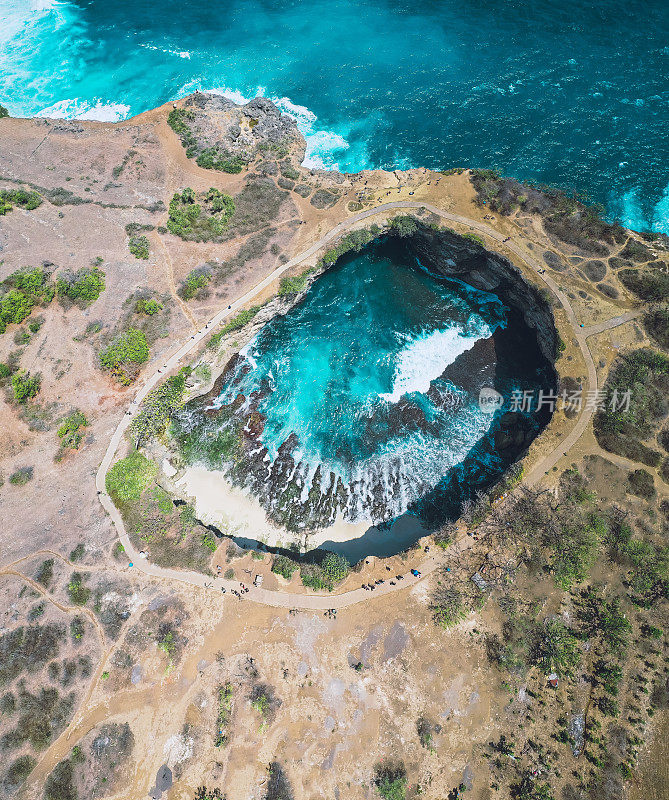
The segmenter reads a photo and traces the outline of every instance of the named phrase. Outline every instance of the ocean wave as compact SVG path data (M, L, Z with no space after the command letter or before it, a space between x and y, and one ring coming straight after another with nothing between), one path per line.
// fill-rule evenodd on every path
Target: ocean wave
M483 325L475 335L468 335L460 328L455 328L445 331L438 330L415 339L401 351L397 358L392 392L381 394L381 398L395 404L405 395L417 392L424 394L429 390L431 382L440 376L446 367L453 363L458 356L471 349L478 340L491 336L489 326Z
M36 117L56 119L70 119L109 122L116 122L126 119L130 111L130 106L122 103L105 102L99 99L88 101L77 98L73 99L66 99L59 101L37 113Z

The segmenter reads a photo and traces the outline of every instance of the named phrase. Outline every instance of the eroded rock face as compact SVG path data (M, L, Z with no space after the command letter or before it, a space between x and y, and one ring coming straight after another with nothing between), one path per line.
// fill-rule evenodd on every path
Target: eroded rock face
M533 332L540 350L548 362L554 363L557 345L557 335L551 307L536 288L527 283L520 272L508 259L448 230L436 231L420 227L415 235L407 240L408 246L424 264L446 276L456 278L472 286L496 294L507 307L519 311L527 327Z
M264 152L268 157L291 154L301 163L306 147L305 141L299 132L295 120L281 113L269 99L258 97L243 105L238 105L225 97L217 94L197 92L186 99L184 106L195 114L195 118L187 123L198 144L198 149L216 148L249 161Z

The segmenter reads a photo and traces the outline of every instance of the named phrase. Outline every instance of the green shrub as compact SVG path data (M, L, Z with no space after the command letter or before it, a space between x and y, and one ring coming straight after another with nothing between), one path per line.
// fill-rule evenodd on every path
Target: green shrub
M332 591L334 587L332 581L319 565L311 563L303 563L300 568L300 576L303 585L318 591Z
M22 626L4 634L0 635L0 686L6 686L25 671L33 673L39 670L49 661L58 656L59 650L59 643L65 632L63 626L51 624Z
M327 553L321 565L321 567L326 576L335 583L340 582L346 578L350 570L350 565L348 561L344 556L334 553Z
M240 155L233 155L226 150L222 150L215 146L203 149L197 157L196 162L199 166L208 169L212 169L232 174L238 174L243 170L247 163Z
M485 246L485 242L479 235L472 233L466 233L462 235L464 239L465 238L475 242L481 246Z
M220 239L226 228L235 210L235 204L231 197L214 188L203 194L197 196L192 189L188 188L179 193L175 193L170 201L167 228L170 232L187 241L211 241Z
M0 216L6 214L15 206L28 211L36 209L42 204L42 199L38 193L34 191L29 191L22 189L11 190L3 189L0 192Z
M645 314L642 319L644 327L649 336L651 337L662 347L669 350L669 307L653 309Z
M466 609L461 595L459 591L455 589L445 589L439 593L439 595L432 607L433 618L436 623L443 628L447 629L462 621L466 616Z
M84 577L81 573L73 572L67 586L67 591L71 602L75 605L85 606L90 598L91 590L84 585Z
M642 269L623 269L618 272L617 276L625 287L642 299L650 301L663 302L669 297L669 274L659 269L644 268Z
M290 580L293 574L298 567L296 562L284 555L279 554L274 558L271 569L272 572L282 575L286 580Z
M220 330L220 335L223 336L240 329L247 325L256 315L261 309L263 307L258 305L241 311Z
M72 760L68 758L58 763L46 779L44 786L44 796L45 800L80 800L76 786L75 772Z
M419 230L419 223L417 219L410 215L401 215L395 217L389 222L388 229L390 233L397 235L403 238L414 235Z
M75 562L82 559L85 553L85 545L80 542L75 547L71 552L69 558L70 561Z
M48 589L53 577L53 571L54 559L50 558L43 561L34 579L43 586Z
M135 305L135 313L139 314L143 314L148 316L152 316L160 312L164 307L154 299L147 299L139 298Z
M143 235L139 236L134 236L129 239L128 246L130 253L134 255L138 259L146 260L149 256L149 241L147 237Z
M212 276L211 270L206 267L198 267L190 272L186 279L179 288L178 293L182 298L187 301L193 299L210 283Z
M62 419L57 431L57 434L60 439L61 448L66 449L77 449L81 443L84 433L82 429L89 425L87 418L82 412L76 410Z
M290 159L286 159L280 163L280 169L282 176L288 179L293 181L297 181L300 177L300 173L293 165Z
M23 784L34 768L37 763L36 759L29 755L22 755L15 759L11 764L5 774L4 783L11 790ZM2 108L0 105L0 118L2 115Z
M278 295L281 297L289 297L298 294L305 289L308 273L304 273L300 275L292 277L281 277Z
M130 328L121 334L100 353L100 363L102 368L111 372L117 380L126 385L132 382L137 374L139 366L147 361L149 356L149 349L144 332L135 328Z
M105 289L105 273L97 267L91 268L82 268L75 273L65 272L58 275L56 286L58 296L61 300L68 300L83 308L92 304Z
M336 246L327 250L319 261L322 266L331 266L343 255L350 252L358 252L375 239L380 234L381 230L378 226L373 225L369 228L364 228L353 231L341 237ZM404 230L402 223L398 223L397 231ZM401 220L405 217L396 217L395 219ZM411 216L405 219L414 219Z
M158 470L157 465L147 459L138 451L133 451L129 456L116 462L106 475L106 489L115 503L125 503L139 500L142 494L150 485Z
M629 473L628 480L630 487L630 491L634 494L645 499L649 499L655 496L656 492L652 475L644 469L639 469Z
M6 118L10 116L8 111L4 106L0 105L0 119L2 118Z
M388 761L377 765L375 769L376 774L374 782L378 793L385 800L405 800L407 779L406 770L402 762L395 762Z
M4 293L0 295L0 333L4 333L8 324L20 324L31 312L36 305L49 303L53 299L54 293L54 287L50 280L50 274L41 268L19 270L4 280L0 286Z
M13 394L15 401L22 404L33 398L39 393L41 386L41 377L39 374L33 375L23 370L14 374L11 379Z
M542 629L538 630L531 649L531 661L546 674L553 672L561 676L566 675L571 675L580 662L580 656L577 645L577 640L570 629L560 619L551 619L546 622Z
M186 382L190 369L184 367L178 374L169 378L161 385L149 393L143 403L141 412L136 416L131 425L131 435L138 445L164 433L171 418L175 411L181 408L183 404L183 396Z
M190 109L178 108L169 112L167 119L168 124L179 137L184 147L187 151L187 155L190 159L197 152L197 141L192 132L188 123L194 121L195 117L195 113Z
M661 459L659 454L641 443L653 435L655 429L666 414L666 399L669 388L669 357L649 348L642 348L620 356L614 364L605 385L607 401L604 409L597 412L594 419L594 431L599 443L603 448L620 455L642 461L650 466L657 466ZM611 402L616 395L619 401L629 391L630 401L628 410L618 402L615 408L611 408Z

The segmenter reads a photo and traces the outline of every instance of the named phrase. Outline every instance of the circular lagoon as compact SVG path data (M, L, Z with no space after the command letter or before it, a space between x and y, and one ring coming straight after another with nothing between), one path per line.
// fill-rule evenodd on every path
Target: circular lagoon
M299 532L326 528L338 520L375 526L377 536L383 530L384 550L402 549L393 534L393 521L408 516L416 521L409 540L457 515L463 500L494 481L547 420L530 411L508 412L513 394L549 386L553 372L519 314L498 295L442 273L417 256L409 241L386 236L353 255L342 258L314 282L299 303L267 323L230 363L211 394L190 404L177 421L176 432L187 460L224 472L230 481L255 495L273 522ZM481 390L493 390L506 399L504 407L480 403ZM364 541L355 547L331 547L352 556L366 555Z

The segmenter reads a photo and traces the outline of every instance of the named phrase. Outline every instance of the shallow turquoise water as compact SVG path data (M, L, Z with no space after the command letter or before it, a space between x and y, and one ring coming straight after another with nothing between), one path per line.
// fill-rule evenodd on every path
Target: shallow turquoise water
M200 88L219 89L238 99L264 93L297 118L309 144L308 164L355 170L365 166L402 167L494 166L509 175L585 191L632 227L669 231L669 141L666 133L669 60L669 14L665 0L636 3L608 0L587 4L574 0L508 0L504 3L452 0L411 3L406 0L243 0L148 3L144 0L0 0L0 101L14 113L119 119Z

